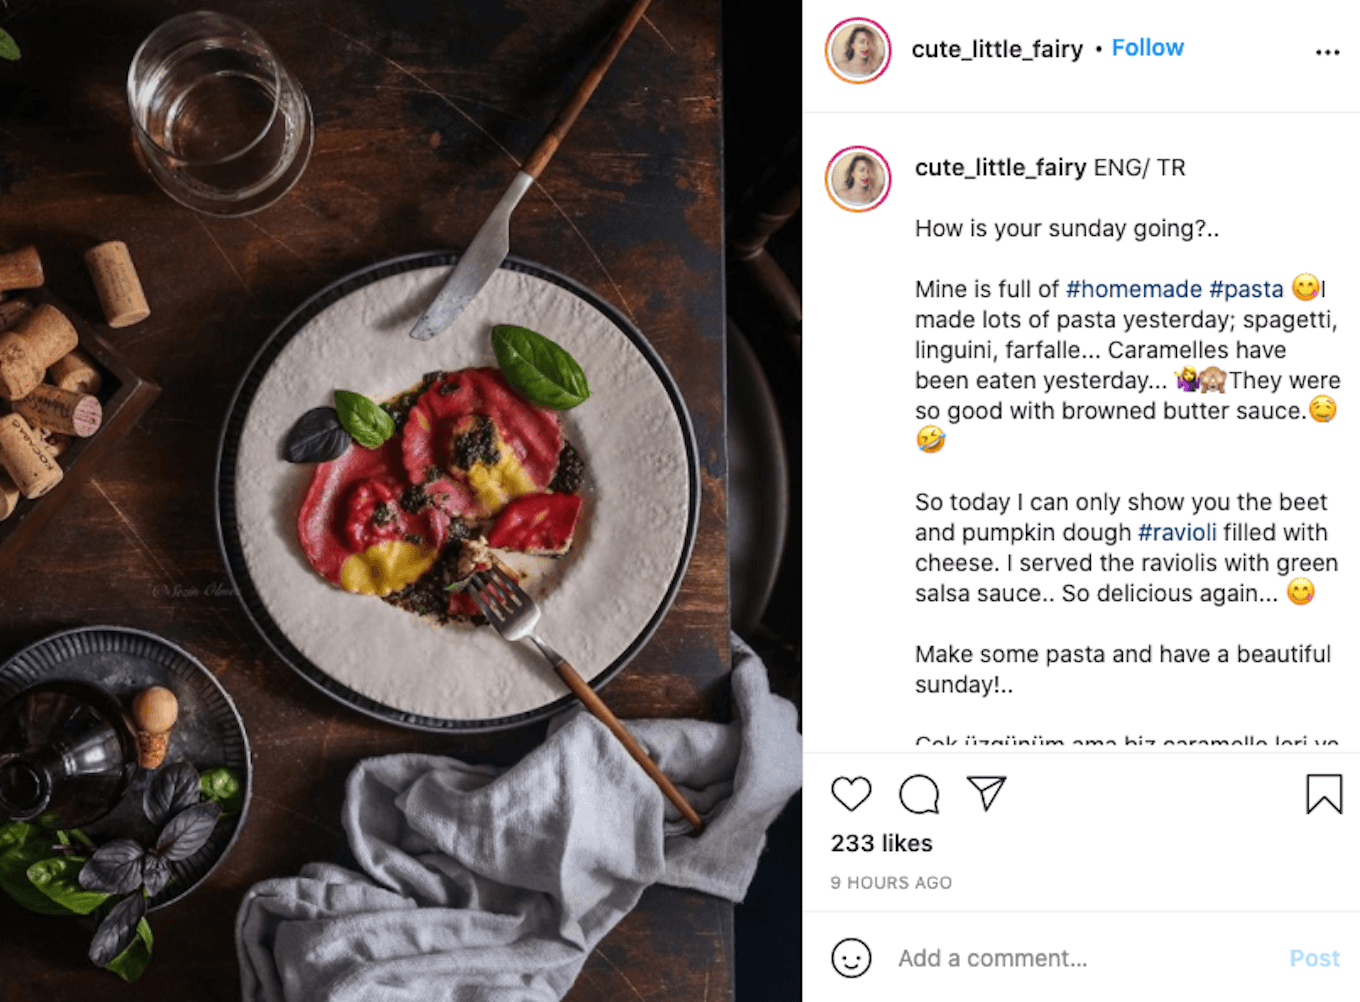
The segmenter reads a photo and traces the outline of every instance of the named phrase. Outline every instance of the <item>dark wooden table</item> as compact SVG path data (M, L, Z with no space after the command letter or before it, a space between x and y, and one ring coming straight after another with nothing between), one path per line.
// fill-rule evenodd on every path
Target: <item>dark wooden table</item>
M33 242L42 252L51 288L103 332L139 372L164 387L160 399L0 578L0 657L59 628L107 622L154 631L196 654L227 687L244 717L254 749L255 797L241 840L218 872L190 898L153 915L156 960L136 987L90 967L84 956L88 933L69 921L36 919L0 900L0 1000L238 999L232 920L244 890L259 879L295 873L306 861L344 858L338 814L345 776L364 756L414 750L510 762L542 739L542 726L476 739L429 736L378 723L325 698L278 660L258 637L229 588L215 536L212 491L216 442L229 397L252 355L283 317L313 292L350 271L398 254L464 246L627 7L627 1L519 0L222 0L212 5L259 29L306 88L316 119L316 147L302 181L278 205L240 220L205 218L175 204L139 169L132 152L123 83L134 48L159 22L198 5L138 0L7 0L0 21L24 49L21 63L0 63L0 251ZM697 430L703 483L698 543L679 597L655 638L604 694L620 716L727 716L727 634L718 9L717 0L656 1L538 185L522 201L512 227L512 250L588 284L637 323L677 378ZM655 888L591 958L570 999L725 999L731 992L731 907L707 896ZM108 238L128 242L154 312L139 326L107 332L81 254Z

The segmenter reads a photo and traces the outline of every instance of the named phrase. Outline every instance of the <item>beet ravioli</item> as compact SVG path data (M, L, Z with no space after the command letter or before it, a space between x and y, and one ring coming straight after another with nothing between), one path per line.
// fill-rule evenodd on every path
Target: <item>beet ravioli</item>
M474 617L477 609L460 587L475 570L489 566L493 550L540 555L562 555L570 547L582 507L580 457L563 440L558 413L523 400L495 367L430 374L419 387L383 405L397 424L397 433L375 450L355 444L339 458L318 464L298 518L298 535L306 558L322 577L349 592L376 596L414 612L443 620Z

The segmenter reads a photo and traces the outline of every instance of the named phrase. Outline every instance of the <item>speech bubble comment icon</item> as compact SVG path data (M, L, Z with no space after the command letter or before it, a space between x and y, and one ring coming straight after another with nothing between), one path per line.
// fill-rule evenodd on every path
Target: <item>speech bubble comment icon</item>
M904 808L914 814L939 813L939 788L933 779L923 774L916 774L906 779L900 788L899 797Z
M872 788L869 780L863 776L851 778L842 776L835 779L831 787L832 796L848 810L853 812L871 795Z

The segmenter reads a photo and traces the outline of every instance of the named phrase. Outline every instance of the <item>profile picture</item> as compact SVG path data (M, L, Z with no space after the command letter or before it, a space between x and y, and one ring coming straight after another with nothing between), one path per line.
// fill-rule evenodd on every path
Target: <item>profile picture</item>
M841 22L833 28L827 38L826 55L828 65L839 78L850 83L867 83L878 78L887 68L891 58L891 43L887 34L877 22L864 18L852 18Z
M838 152L827 165L826 182L828 192L839 207L852 211L867 211L878 206L887 198L891 185L891 172L886 160L878 151L867 147L850 147Z

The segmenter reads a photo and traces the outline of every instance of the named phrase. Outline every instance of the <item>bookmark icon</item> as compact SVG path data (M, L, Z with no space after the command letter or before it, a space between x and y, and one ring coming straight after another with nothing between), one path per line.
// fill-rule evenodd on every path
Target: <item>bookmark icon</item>
M1306 813L1311 814L1324 804L1330 807L1338 814L1343 814L1343 777L1339 774L1308 774L1306 781Z

